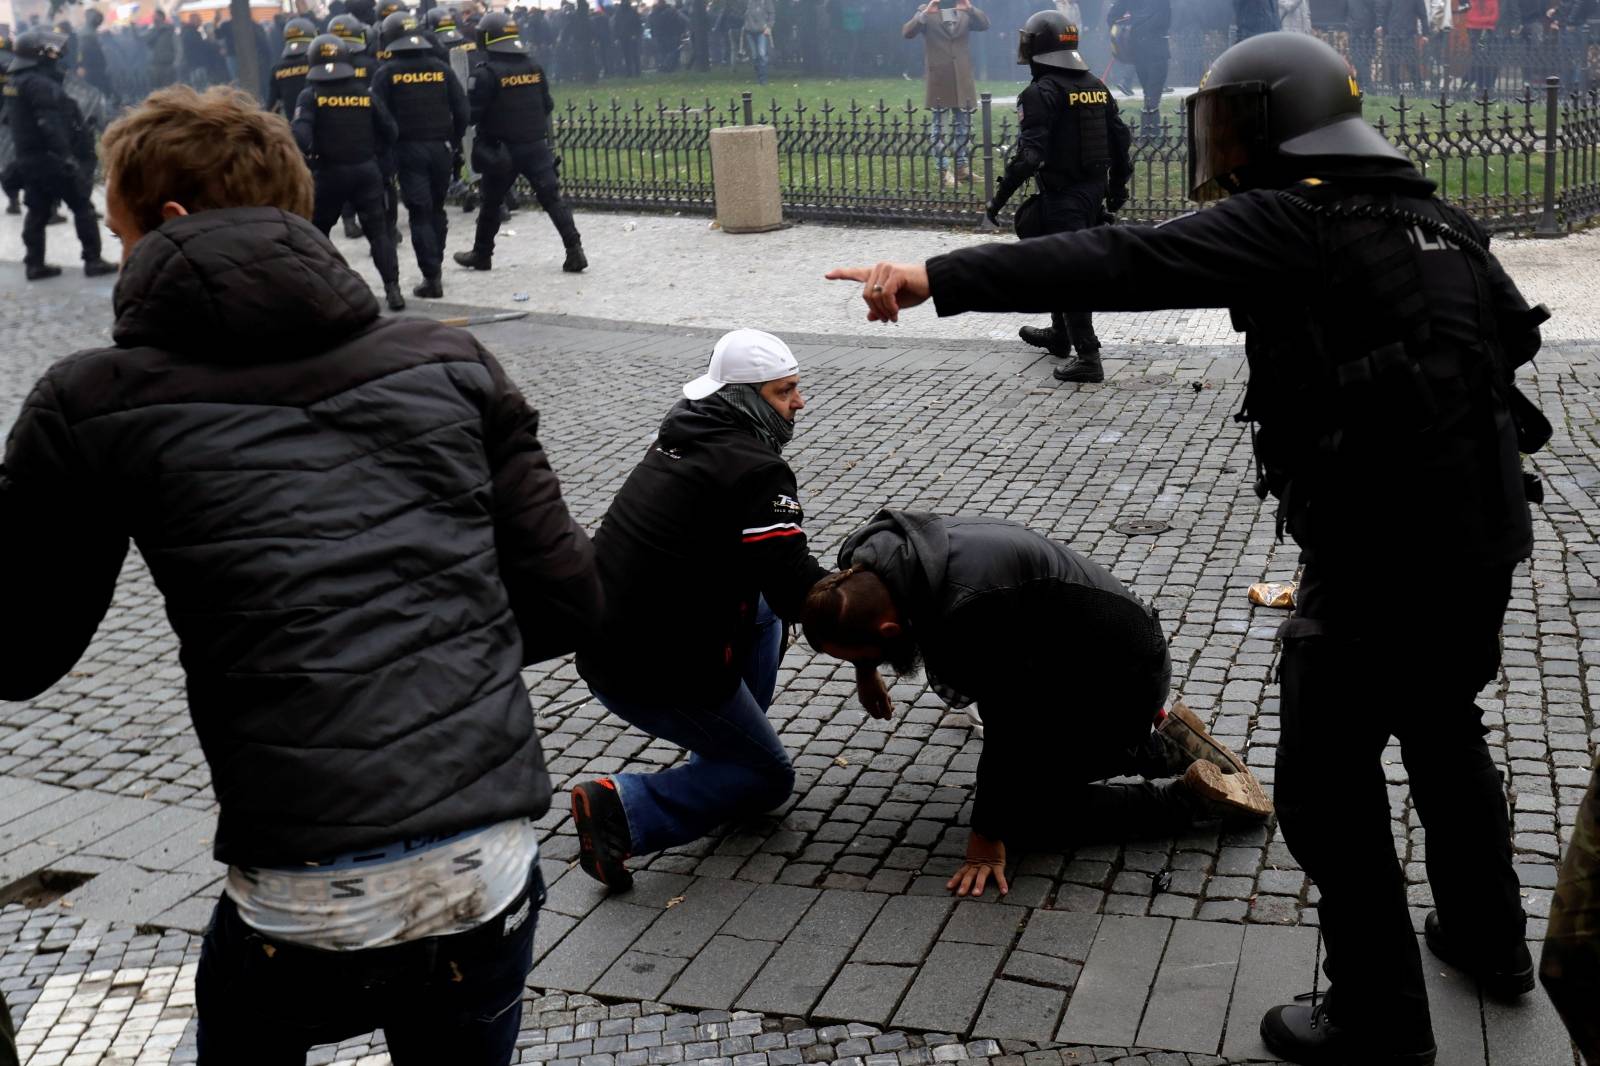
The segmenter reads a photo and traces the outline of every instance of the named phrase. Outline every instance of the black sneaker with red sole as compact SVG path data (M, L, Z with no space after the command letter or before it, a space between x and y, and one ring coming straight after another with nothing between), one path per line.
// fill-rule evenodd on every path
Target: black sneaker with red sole
M628 891L633 885L632 873L625 867L625 860L630 856L631 838L623 805L614 782L608 777L578 784L571 789L572 812L580 843L579 864L584 871L616 893Z

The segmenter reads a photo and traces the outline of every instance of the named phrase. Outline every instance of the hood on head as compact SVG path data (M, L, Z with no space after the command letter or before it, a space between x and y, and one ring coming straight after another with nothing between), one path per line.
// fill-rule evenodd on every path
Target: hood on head
M378 303L364 280L350 269L331 243L305 219L276 208L232 208L197 212L170 220L140 240L124 266L114 291L114 339L120 347L147 345L196 355L215 362L241 362L300 357L331 346L379 316Z
M949 537L942 518L932 513L883 509L870 521L847 538L840 550L837 563L841 569L860 566L870 570L881 578L910 617L915 618L926 605L932 592L944 586L949 560Z

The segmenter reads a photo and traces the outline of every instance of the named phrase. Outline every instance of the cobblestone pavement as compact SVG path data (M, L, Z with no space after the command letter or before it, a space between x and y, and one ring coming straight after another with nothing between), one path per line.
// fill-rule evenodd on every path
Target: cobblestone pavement
M979 743L922 685L896 684L894 721L871 722L854 704L849 670L800 646L787 651L771 716L796 760L798 789L782 811L643 861L635 893L609 900L573 866L576 842L562 801L541 823L549 903L541 916L521 1060L563 1066L786 1066L829 1061L855 1066L972 1062L1025 1066L1107 1061L1163 1066L1265 1059L1255 1031L1262 1008L1315 985L1316 898L1274 828L1220 831L1017 857L1010 897L955 903L941 890L961 848ZM952 338L908 345L899 333L822 335L815 326L797 346L810 403L792 450L816 550L825 560L853 527L883 504L1012 517L1094 556L1160 608L1173 645L1174 689L1271 784L1278 727L1274 634L1282 615L1246 602L1249 582L1292 575L1296 554L1274 542L1271 517L1249 490L1248 436L1230 421L1244 381L1242 351L1235 345L1177 344L1111 362L1106 386L1061 388L1022 346ZM175 644L147 570L134 552L102 630L74 673L37 700L0 709L0 982L36 1065L192 1062L193 968L221 871L208 855L214 808L203 758L189 728ZM1596 410L1600 402L1600 330L1589 339L1548 345L1532 381L1558 435L1536 460L1550 497L1536 513L1536 557L1519 572L1505 632L1505 668L1480 701L1514 798L1518 856L1533 937L1542 937L1558 852L1574 820L1597 738L1591 707L1600 657ZM478 331L543 413L542 434L577 516L592 529L682 382L701 372L711 332L536 316ZM10 341L0 377L0 426L7 426L36 374L63 352L107 340L109 285L72 278L26 288L15 264L0 264L0 329ZM1427 956L1443 1064L1573 1065L1572 1054L1542 993L1513 1009L1482 1001L1470 981ZM670 764L678 754L609 720L565 660L527 671L556 785L605 772ZM1418 922L1429 906L1421 836L1396 748L1388 758L1394 818ZM311 1062L387 1063L380 1037L317 1050ZM1428 575L1397 575L1396 610L1425 612ZM1160 519L1173 527L1162 535L1124 536L1114 525L1126 519Z

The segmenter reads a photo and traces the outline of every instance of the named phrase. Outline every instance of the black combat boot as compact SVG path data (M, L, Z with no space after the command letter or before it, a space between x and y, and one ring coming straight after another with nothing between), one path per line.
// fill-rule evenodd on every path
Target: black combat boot
M580 242L567 247L566 256L562 268L564 272L573 273L581 273L587 268L588 262Z
M4 212L9 215L20 215L23 211L17 198L10 198Z
M1056 368L1052 375L1059 381L1077 383L1100 383L1105 381L1098 348L1090 350L1081 351L1064 365Z
M1021 340L1031 346L1048 350L1051 355L1067 359L1072 353L1072 344L1063 331L1054 326L1048 327L1025 326L1019 329L1018 334Z
M1380 1038L1365 1039L1338 1026L1330 1016L1324 1001L1312 1006L1293 1004L1274 1007L1263 1017L1260 1028L1263 1040L1274 1054L1286 1060L1306 1066L1347 1066L1358 1063L1362 1066L1434 1066L1438 1052L1430 1037L1426 1046L1395 1046L1392 1033Z
M1437 911L1432 911L1425 918L1425 939L1430 952L1443 961L1477 979L1492 999L1513 1000L1533 990L1535 984L1534 963L1526 943L1519 938L1507 948L1497 951L1486 951L1485 946L1477 942L1464 943L1458 938L1452 938L1443 931Z
M50 216L46 219L46 224L51 226L65 223L68 219L58 210L52 212Z
M462 266L484 271L492 270L492 257L487 254L482 254L475 249L470 251L454 253L453 258L456 263Z
M444 297L441 277L432 277L427 279L413 289L413 295L418 298L437 299Z
M404 310L406 305L402 291L398 282L385 284L385 294L388 307L394 311Z
M97 255L92 259L84 260L84 274L88 277L96 277L114 274L119 270L118 266L107 261Z
M345 237L352 240L359 239L364 236L364 232L358 221L353 218L346 218L343 223L343 232Z
M26 279L30 281L53 278L61 275L62 267L46 264L27 264L25 268Z

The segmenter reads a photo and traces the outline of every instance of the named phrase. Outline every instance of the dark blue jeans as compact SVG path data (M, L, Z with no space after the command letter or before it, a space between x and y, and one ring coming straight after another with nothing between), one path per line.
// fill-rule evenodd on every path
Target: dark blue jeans
M645 854L698 839L729 819L770 810L784 803L794 787L794 772L789 757L765 714L773 698L781 651L782 625L762 600L756 615L757 634L744 667L742 682L721 704L649 703L596 691L595 695L610 712L652 736L667 740L691 752L688 761L651 775L623 774L613 776L628 819L633 854Z
M498 915L472 931L357 952L331 952L275 941L247 926L226 894L218 903L203 942L196 983L199 1066L283 1066L304 1063L307 1049L383 1028L394 1066L504 1066L511 1062L521 1018L524 983L531 966L536 922L546 892L536 862L525 891Z

